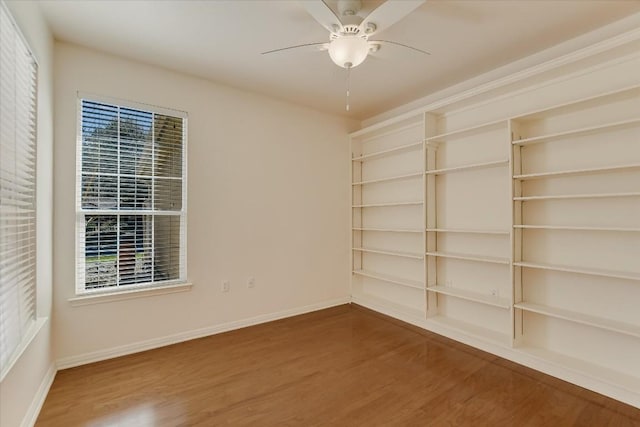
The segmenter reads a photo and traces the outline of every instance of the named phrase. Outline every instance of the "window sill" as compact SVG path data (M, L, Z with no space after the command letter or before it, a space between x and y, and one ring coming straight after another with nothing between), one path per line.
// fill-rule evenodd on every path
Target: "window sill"
M140 298L159 295L190 291L193 285L193 284L189 282L162 286L134 289L116 292L81 295L68 299L69 303L73 306L80 306L105 303Z
M2 382L18 360L19 360L24 352L30 345L34 339L48 320L48 317L38 317L29 328L27 333L23 338L20 344L8 361L0 373L0 382Z

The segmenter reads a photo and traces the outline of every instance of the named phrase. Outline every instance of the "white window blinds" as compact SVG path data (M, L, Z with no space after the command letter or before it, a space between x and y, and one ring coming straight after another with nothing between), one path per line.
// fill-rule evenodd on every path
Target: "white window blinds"
M129 104L80 99L79 158L77 177L77 293L109 292L144 286L171 284L186 281L185 237L186 217L185 152L186 114L178 112L154 111L152 107L133 107Z
M4 376L35 319L36 311L35 299L36 285L36 134L36 83L37 65L28 47L21 36L4 4L0 2L0 372Z

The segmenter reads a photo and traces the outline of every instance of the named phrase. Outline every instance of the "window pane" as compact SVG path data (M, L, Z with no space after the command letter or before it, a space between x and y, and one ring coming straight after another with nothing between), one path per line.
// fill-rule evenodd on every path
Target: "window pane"
M159 210L180 211L182 207L182 180L157 178L155 181L154 194L155 209Z
M120 180L120 208L123 209L148 210L152 209L151 196L151 178L146 178L122 177Z
M154 217L155 251L154 265L155 269L154 274L155 281L165 280L178 279L180 272L180 216L169 216L159 215Z
M83 101L82 106L82 172L105 173L117 173L118 169L118 164L117 160L118 152L118 114L117 107L87 101Z
M104 287L116 286L117 230L117 216L113 215L87 215L85 218L85 285L86 289L92 289Z
M120 114L120 173L122 174L151 176L152 172L152 136L151 132L152 128L152 113L129 109L122 108Z
M120 216L120 245L118 259L119 284L124 285L138 283L146 283L152 281L152 258L152 216L138 215Z
M114 176L84 175L82 178L82 195L81 193L82 208L87 209L117 209L117 178Z
M167 116L156 114L154 123L155 129L155 151L156 155L155 164L155 175L162 177L182 177L182 161L183 139L183 120L180 118Z

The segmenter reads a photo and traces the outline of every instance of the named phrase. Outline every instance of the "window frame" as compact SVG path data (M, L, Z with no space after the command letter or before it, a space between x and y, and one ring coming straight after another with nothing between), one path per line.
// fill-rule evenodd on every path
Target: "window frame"
M188 112L138 102L78 91L77 93L76 146L75 219L75 297L70 299L73 305L81 305L94 303L93 299L97 297L103 302L112 301L161 293L171 293L190 289L191 285L187 280L187 180ZM122 213L119 204L110 214L100 210L82 209L82 164L83 160L82 107L83 101L100 103L118 107L178 118L182 119L182 142L181 209L179 214L170 214L180 218L180 226L179 273L177 279L162 280L140 283L120 284L92 289L86 289L86 284L84 280L85 260L86 260L84 243L85 223L85 216L90 215L137 215L130 212L138 209L125 209L130 213ZM161 215L159 210L154 209L150 211L141 211L140 215Z

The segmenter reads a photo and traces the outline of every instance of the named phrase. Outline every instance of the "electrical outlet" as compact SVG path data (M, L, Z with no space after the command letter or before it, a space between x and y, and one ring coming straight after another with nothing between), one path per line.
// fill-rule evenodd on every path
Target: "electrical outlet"
M453 287L453 281L451 280L447 280L445 283L446 287Z
M255 278L253 277L249 277L247 280L247 287L250 288L254 288L255 286Z
M229 292L230 290L230 282L228 280L224 280L222 283L222 291L225 292Z
M496 288L492 289L491 288L490 294L491 292L491 296L497 297L499 296L499 292L498 289L494 289Z

